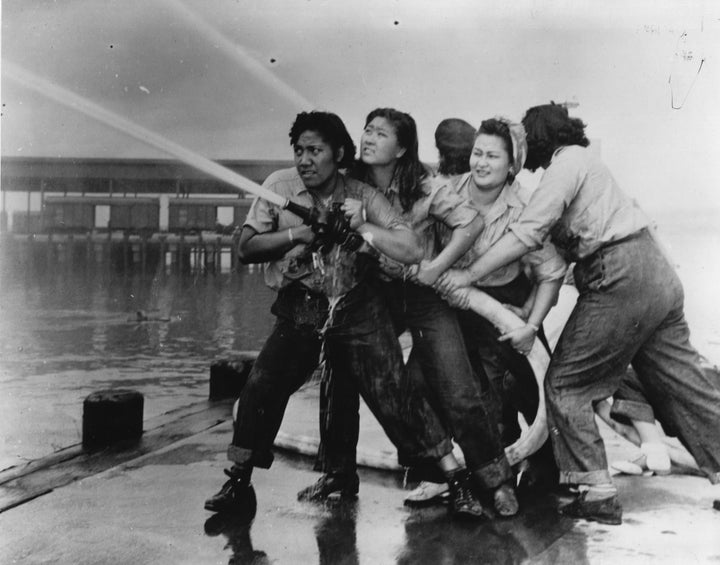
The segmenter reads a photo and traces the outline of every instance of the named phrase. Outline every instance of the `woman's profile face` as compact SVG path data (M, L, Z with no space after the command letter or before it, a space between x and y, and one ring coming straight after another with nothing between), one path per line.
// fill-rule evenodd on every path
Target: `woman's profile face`
M503 139L497 135L481 134L476 138L469 161L473 182L480 190L490 190L504 185L510 171L510 158Z
M362 162L371 166L376 165L380 166L392 164L405 153L405 149L399 144L395 129L391 122L382 117L374 117L366 126L361 137L360 155Z

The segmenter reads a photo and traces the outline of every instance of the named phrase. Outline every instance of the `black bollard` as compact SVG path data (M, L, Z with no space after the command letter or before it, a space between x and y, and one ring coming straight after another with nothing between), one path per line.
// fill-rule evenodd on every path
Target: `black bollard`
M240 354L232 360L220 360L212 363L210 370L210 383L209 400L215 400L238 397L247 380L253 364L257 356L255 352L240 353Z
M86 397L83 404L83 447L87 450L98 449L122 440L137 440L141 437L143 430L143 414L144 398L142 394L134 390L122 389L104 390L95 392Z

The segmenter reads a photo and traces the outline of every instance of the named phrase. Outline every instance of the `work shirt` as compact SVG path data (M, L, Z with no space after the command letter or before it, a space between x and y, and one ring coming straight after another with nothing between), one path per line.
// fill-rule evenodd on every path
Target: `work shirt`
M527 200L519 183L515 181L510 185L506 184L483 219L485 224L484 228L469 251L455 263L454 268L467 268L505 234L510 226L515 223L522 214ZM562 279L567 271L567 265L551 242L547 241L541 247L526 254L518 260L500 268L474 283L478 287L494 287L506 285L517 278L528 266L534 281L539 282ZM470 201L473 190L478 190L474 187L471 173L467 173L458 182L456 189L461 197Z
M549 235L554 243L564 253L567 260L571 262L589 256L605 244L625 238L648 226L649 220L633 200L622 192L606 165L587 148L573 145L559 148L554 155L538 186L533 193L524 211L510 229L522 243L531 248L539 248Z
M339 246L333 246L328 252L312 251L303 243L299 243L278 260L264 264L265 283L276 291L296 280L314 292L321 293L329 297L338 296L345 293L354 287L364 278L367 261L358 261L358 253L349 251ZM334 202L343 203L347 197L363 201L368 222L387 229L392 229L401 226L409 227L400 217L378 191L360 181L339 175L337 187L327 207L331 207ZM303 220L291 212L261 198L255 198L244 224L259 233L279 231L300 226ZM274 172L262 183L264 187L307 208L317 205L294 167Z
M396 212L407 222L421 239L425 260L432 260L438 255L442 248L436 235L438 231L435 226L440 223L451 230L469 225L478 215L477 210L471 206L467 200L459 196L453 188L451 179L444 177L427 177L421 182L422 197L417 200L409 211L404 212L400 201L398 187L394 182L384 193ZM380 267L383 273L391 278L402 278L405 274L408 267L383 255L380 259Z

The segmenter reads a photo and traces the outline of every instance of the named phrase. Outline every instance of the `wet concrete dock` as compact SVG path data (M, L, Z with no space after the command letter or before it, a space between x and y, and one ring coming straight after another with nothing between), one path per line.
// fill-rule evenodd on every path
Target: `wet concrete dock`
M231 436L230 401L203 402L148 420L141 443L90 455L75 446L25 467L0 472L0 563L134 563L212 564L217 563L367 564L540 563L597 564L720 563L720 511L712 509L713 499L720 498L720 488L697 476L616 476L625 513L622 527L572 521L556 514L557 499L553 494L522 501L521 514L511 519L462 524L448 519L445 508L409 509L403 506L403 474L396 468L393 449L370 414L363 410L359 458L362 463L360 496L355 503L321 504L297 502L296 492L316 479L311 455L317 443L317 386L307 386L292 398L281 432L277 460L269 471L257 470L253 479L259 500L254 520L222 517L203 510L203 501L224 483L225 450ZM634 448L604 428L610 460L634 458Z

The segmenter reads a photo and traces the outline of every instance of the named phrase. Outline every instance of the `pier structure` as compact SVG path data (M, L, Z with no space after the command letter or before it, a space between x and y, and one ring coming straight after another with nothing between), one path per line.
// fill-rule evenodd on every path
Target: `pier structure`
M40 158L2 157L0 233L14 259L18 261L52 261L70 265L110 262L119 269L137 268L143 271L169 267L180 271L199 268L217 271L238 268L235 252L239 231L253 198L221 181L177 161L140 159ZM285 161L234 160L217 162L259 184L273 171L291 165Z

